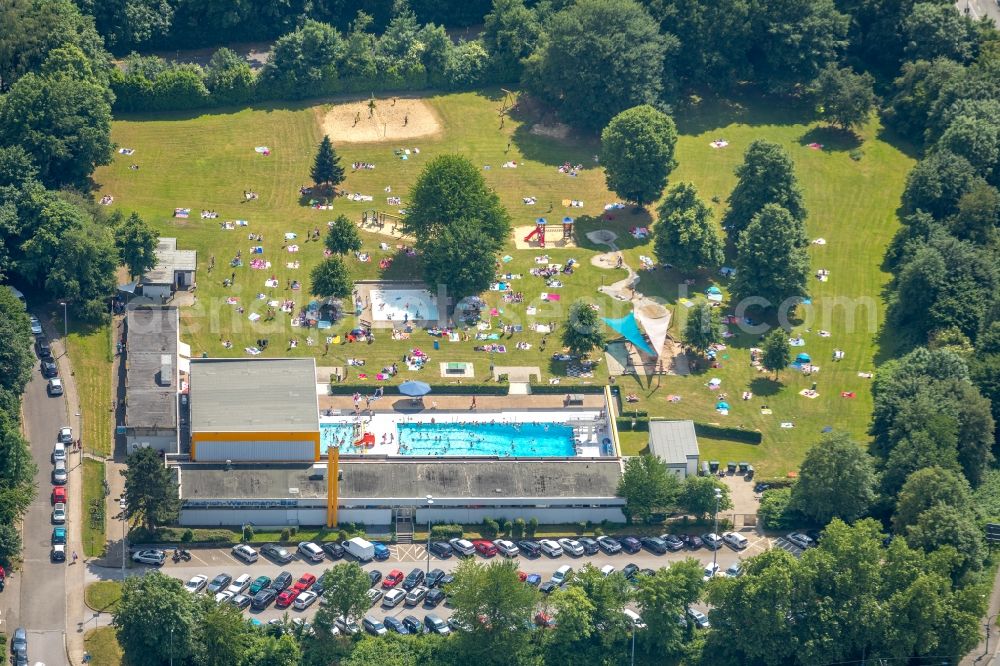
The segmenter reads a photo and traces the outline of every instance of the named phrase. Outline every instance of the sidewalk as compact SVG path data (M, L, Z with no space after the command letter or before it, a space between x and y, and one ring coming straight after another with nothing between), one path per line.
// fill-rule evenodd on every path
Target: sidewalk
M979 644L960 661L960 666L993 666L998 663L998 652L1000 652L1000 629L996 625L996 620L1000 610L1000 570L994 577L993 585L987 610L986 617L981 619L980 626L980 634L981 638ZM986 630L987 620L992 620L990 631L989 655L986 649Z

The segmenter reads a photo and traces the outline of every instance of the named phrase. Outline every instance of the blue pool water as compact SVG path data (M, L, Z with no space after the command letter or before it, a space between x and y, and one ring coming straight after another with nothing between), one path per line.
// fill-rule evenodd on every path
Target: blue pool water
M453 424L449 423L406 423L397 425L401 455L460 456L512 456L525 457L556 456L563 457L575 455L573 430L571 426L553 423L492 424L482 423Z
M339 442L341 445L340 449L342 453L348 454L361 453L360 449L352 444L355 441L353 424L347 423L321 423L320 428L320 447L321 455L325 455L330 446Z

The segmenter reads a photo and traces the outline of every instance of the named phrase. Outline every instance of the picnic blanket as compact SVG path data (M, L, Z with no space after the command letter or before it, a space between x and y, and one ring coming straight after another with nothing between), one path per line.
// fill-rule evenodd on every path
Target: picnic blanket
M174 208L174 218L187 218L190 216L191 208Z

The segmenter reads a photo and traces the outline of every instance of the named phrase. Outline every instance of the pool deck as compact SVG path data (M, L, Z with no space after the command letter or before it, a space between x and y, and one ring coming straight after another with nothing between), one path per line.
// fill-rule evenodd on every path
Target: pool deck
M374 412L425 413L463 411L472 412L472 395L438 395L432 394L415 403L405 396L395 395L387 395L373 403L371 407ZM488 412L538 410L566 410L565 395L573 392L570 386L565 394L488 396L484 395L475 396L477 412ZM355 406L351 395L337 396L319 395L318 399L320 412L331 409L345 411L353 411ZM600 410L605 408L604 394L582 394L582 405L575 405L571 410ZM360 404L364 408L364 399ZM373 383L372 392L376 389Z

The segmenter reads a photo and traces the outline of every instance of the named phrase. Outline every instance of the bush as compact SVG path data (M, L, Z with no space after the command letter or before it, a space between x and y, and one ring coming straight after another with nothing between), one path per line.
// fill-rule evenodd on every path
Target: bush
M279 537L279 541L284 542L288 541L290 538L290 532L288 528L286 528L281 530Z
M764 492L759 506L758 513L762 527L773 530L786 529L792 528L801 522L801 516L791 506L791 489L787 488L769 489Z
M243 540L248 542L253 540L255 533L252 526L246 525L243 529Z
M599 537L604 535L605 534L604 530L600 527L596 527L593 531L595 537Z
M297 526L293 526L289 528L290 536L295 536L297 533Z
M512 527L511 521L507 519L502 519L499 521L500 533L504 535L510 535Z
M539 523L537 518L533 517L528 521L527 532L528 536L534 537L538 527Z
M513 521L512 531L511 532L513 538L518 539L523 538L524 534L525 534L526 524L523 518L518 518Z
M484 518L480 530L482 536L487 539L492 539L496 537L500 530L500 527L497 521L489 518Z
M647 432L649 429L649 419L644 417L620 416L616 418L617 427L619 431L624 431Z
M191 543L194 538L194 532L190 529L186 529L183 533L181 537L181 543Z
M463 526L456 524L438 524L431 527L431 538L435 540L446 540L452 538L462 538L464 534Z
M582 535L588 528L587 521L579 521L576 526L576 531L578 535Z

